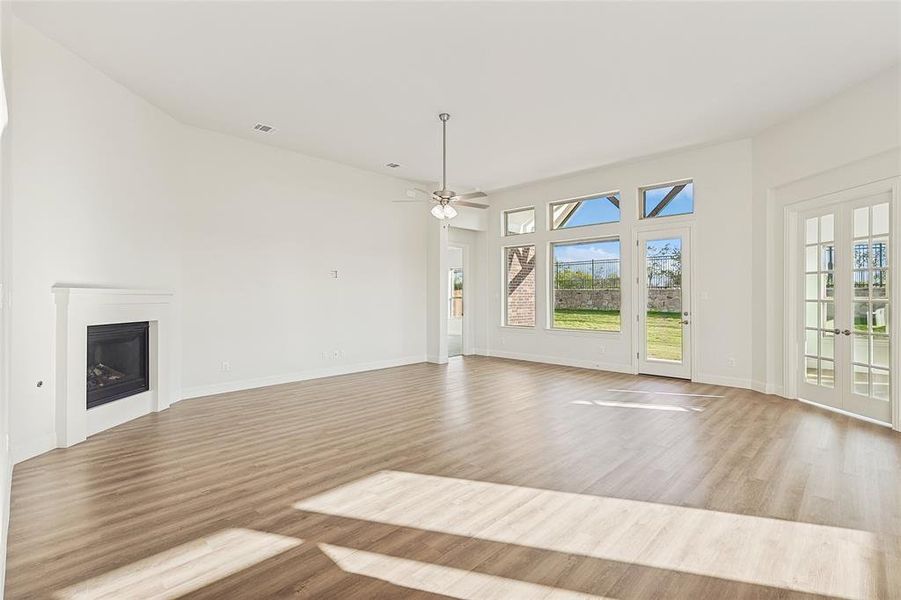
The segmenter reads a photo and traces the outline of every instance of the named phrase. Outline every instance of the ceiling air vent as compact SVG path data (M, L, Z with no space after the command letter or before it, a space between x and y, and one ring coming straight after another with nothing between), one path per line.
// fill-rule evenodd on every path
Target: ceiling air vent
M273 126L260 123L258 123L252 128L256 131L259 131L263 133L269 133L275 130Z

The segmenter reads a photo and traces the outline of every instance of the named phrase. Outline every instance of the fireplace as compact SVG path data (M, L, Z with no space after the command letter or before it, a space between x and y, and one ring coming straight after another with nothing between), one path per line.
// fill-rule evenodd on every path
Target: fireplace
M91 326L87 327L87 354L86 405L88 409L149 390L149 322L120 323Z

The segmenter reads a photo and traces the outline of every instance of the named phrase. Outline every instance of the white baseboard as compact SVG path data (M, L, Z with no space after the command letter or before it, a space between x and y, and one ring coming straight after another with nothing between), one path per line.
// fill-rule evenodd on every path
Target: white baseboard
M10 453L11 462L14 465L49 451L57 448L55 433L49 432L18 443L12 446Z
M783 394L783 387L780 385L770 385L763 381L752 380L750 389L764 394L775 395L788 398Z
M737 388L748 389L752 389L752 383L750 379L706 374L696 374L693 380L694 382L715 385L719 385Z
M633 372L631 364L619 364L601 363L594 361L564 359L553 356L503 351L504 350L493 350L489 351L479 351L488 356L509 359L543 363L564 366L631 374Z
M180 399L186 399L239 391L334 376L369 371L425 362L427 357L421 355L401 358L339 366L321 369L314 369L292 373L199 386L187 387L182 390Z

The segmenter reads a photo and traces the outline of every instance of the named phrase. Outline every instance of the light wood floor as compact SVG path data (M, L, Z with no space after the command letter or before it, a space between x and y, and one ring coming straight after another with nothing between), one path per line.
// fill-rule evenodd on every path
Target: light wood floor
M731 388L486 358L464 358L444 367L422 364L191 400L100 434L78 446L49 453L16 466L14 471L6 598L82 598L514 598L901 598L901 434L798 403Z

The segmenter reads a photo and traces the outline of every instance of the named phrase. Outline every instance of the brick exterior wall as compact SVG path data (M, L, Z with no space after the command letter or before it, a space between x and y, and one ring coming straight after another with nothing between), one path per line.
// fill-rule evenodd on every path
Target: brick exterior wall
M506 253L507 283L507 300L506 321L507 325L526 326L533 326L535 322L535 246L522 246L507 249Z

